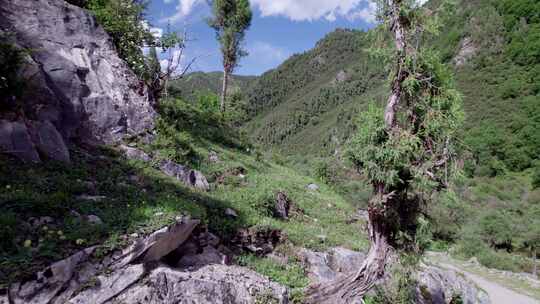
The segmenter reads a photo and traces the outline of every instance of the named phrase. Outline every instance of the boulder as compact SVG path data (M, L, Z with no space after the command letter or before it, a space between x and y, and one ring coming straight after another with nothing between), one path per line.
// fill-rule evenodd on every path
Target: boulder
M35 144L33 143L26 125L20 121L16 121L12 122L4 120L0 120L0 152L2 152L13 155L19 159L25 162L37 163L41 161L38 153Z
M487 304L491 303L488 295L482 290L474 286L476 285L454 271L439 268L432 266L423 265L417 275L418 279L417 296L417 304L444 304L453 303L459 297L462 304Z
M51 159L65 161L69 160L65 142L74 141L91 144L116 143L126 137L138 135L154 126L155 112L153 108L153 99L148 89L119 57L110 37L88 11L61 0L3 0L0 11L0 31L13 32L13 43L18 47L33 50L26 57L20 75L32 89L26 90L18 102L23 105L25 123L14 121L0 123L0 149L5 152L15 150L14 155L26 161L38 161L37 149ZM25 124L34 131L30 133ZM11 145L6 139L11 137ZM36 136L30 138L31 133Z
M232 218L237 218L238 216L238 214L234 209L230 208L226 208L224 213L225 213L226 216Z
M205 176L201 172L194 170L190 169L186 166L180 165L169 160L164 160L160 162L159 167L162 172L169 176L174 177L188 186L201 190L208 191L210 188L209 184Z
M136 148L131 147L124 145L120 145L119 149L123 152L127 159L134 160L142 161L143 162L150 162L152 159L148 154L141 150Z
M192 272L186 272L165 267L159 267L153 270L144 281L139 283L120 294L114 300L106 303L137 303L160 304L228 304L232 303L239 304L274 303L283 304L288 303L288 293L286 288L276 283L271 282L266 278L250 270L236 266L214 265L209 265ZM88 303L99 304L99 302L79 302L79 304ZM270 298L274 300L272 302L266 301Z
M158 261L159 260L173 251L185 242L190 237L192 232L200 222L199 220L193 220L186 217L179 220L175 223L169 226L156 231L144 239L137 239L134 244L123 253L123 259L118 265L119 267L136 262L143 262L145 263Z
M117 270L110 274L104 274L93 279L94 283L94 286L85 289L74 297L70 299L67 303L72 304L99 304L106 303L113 299L118 295L130 287L132 287L145 275L145 269L143 264L136 264ZM126 302L130 304L135 302Z
M274 211L274 216L281 219L288 219L289 215L289 210L291 206L291 203L288 197L285 193L281 191L277 193L275 202Z
M95 249L95 246L81 251L63 260L53 264L44 270L36 274L35 279L22 283L16 283L11 285L9 289L10 303L17 304L24 304L58 303L53 301L57 298L58 293L65 289L70 284L68 283L78 275L78 269L80 265L86 262Z
M70 162L70 154L62 136L50 121L46 121L42 122L35 122L31 123L31 137L38 151L47 158L58 161L68 163Z
M365 253L351 250L341 247L336 247L329 250L327 254L327 261L328 265L333 271L347 273L351 271L357 271L361 266L366 257Z
M311 191L315 191L319 190L319 186L315 184L312 183L312 184L307 185L307 189Z
M218 152L212 151L211 150L208 156L208 159L210 163L216 163L220 161L219 157L217 153Z

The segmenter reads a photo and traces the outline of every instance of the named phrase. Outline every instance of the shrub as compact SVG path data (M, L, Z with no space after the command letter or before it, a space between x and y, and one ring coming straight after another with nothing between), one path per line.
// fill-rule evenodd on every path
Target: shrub
M16 104L16 100L22 93L25 86L24 82L17 73L23 63L25 51L18 48L10 42L9 35L0 32L0 109L12 109Z
M146 8L146 2L143 0L89 0L85 2L82 1L85 8L89 9L95 16L98 22L111 37L120 57L124 60L140 79L146 79L149 77L146 65L145 57L142 50L143 46L153 43L153 37L144 22L144 12Z

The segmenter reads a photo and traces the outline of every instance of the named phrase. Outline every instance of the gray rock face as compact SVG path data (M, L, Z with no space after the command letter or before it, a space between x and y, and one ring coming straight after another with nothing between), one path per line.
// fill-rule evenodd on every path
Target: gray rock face
M21 122L11 122L11 131L4 121L1 131L2 135L9 134L14 148L24 148L23 152L12 153L20 158L29 161L37 161L36 149L51 158L64 161L68 160L64 141L74 140L90 143L114 143L129 135L136 135L153 127L155 113L152 107L152 100L145 85L140 82L134 74L118 56L109 36L87 11L60 0L3 0L0 10L0 30L15 33L15 45L32 50L21 73L31 89L27 90L21 100L26 118L25 124L32 132L25 131ZM34 149L29 148L28 136L24 134L36 134L32 141ZM0 146L3 151L10 151L4 140Z
M57 298L57 294L73 279L77 280L77 266L86 261L95 248L92 247L85 250L81 251L66 259L58 262L52 265L43 271L38 273L36 280L23 283L16 283L9 287L9 292L12 304L34 303L37 304L53 302L53 300Z
M221 240L201 227L196 227L199 221L182 218L177 223L153 233L144 239L140 239L123 253L117 253L106 257L99 262L95 262L91 255L95 248L87 249L54 264L38 274L35 280L14 284L9 287L9 296L0 295L0 304L67 304L143 303L226 304L288 303L288 292L286 288L246 268L224 265L224 255L218 246ZM171 265L168 258L180 259ZM177 265L182 268L171 268Z
M418 276L419 285L417 291L418 304L439 304L453 303L457 297L460 297L463 304L490 304L489 296L484 292L478 289L475 285L451 270L443 270L439 268L431 266L424 266Z
M235 266L211 265L199 269L194 272L184 272L164 267L160 267L152 271L144 281L124 292L114 300L106 303L138 303L161 304L228 304L232 303L239 304L245 304L266 303L262 299L274 298L274 303L288 303L287 289L247 269Z

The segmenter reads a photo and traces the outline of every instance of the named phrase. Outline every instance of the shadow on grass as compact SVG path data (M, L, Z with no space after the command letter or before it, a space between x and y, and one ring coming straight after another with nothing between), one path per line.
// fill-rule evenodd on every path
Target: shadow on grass
M188 215L199 219L224 240L229 239L238 228L245 226L246 220L241 214L235 218L225 217L225 211L231 203L210 197L207 193L191 190L172 178L163 175L146 164L128 161L112 150L94 150L90 152L78 149L72 152L73 163L69 165L50 162L39 165L24 164L0 154L0 287L15 281L23 280L53 262L66 257L83 248L96 244L103 244L101 252L105 253L128 244L125 235L136 233L139 235L149 233L173 222L178 215ZM89 214L100 218L103 224L93 224L88 219Z

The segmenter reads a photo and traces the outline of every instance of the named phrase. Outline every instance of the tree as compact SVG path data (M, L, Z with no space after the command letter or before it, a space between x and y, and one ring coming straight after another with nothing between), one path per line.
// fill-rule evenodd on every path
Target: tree
M429 204L433 193L447 188L451 177L458 171L456 159L458 148L456 141L463 116L460 94L455 90L450 70L441 61L435 52L421 45L427 37L437 34L439 26L437 21L449 8L444 2L436 12L418 6L414 0L377 0L382 31L391 33L392 46L377 50L374 54L381 54L391 62L390 81L391 89L385 110L372 104L367 111L361 114L359 130L350 143L348 156L371 183L373 188L373 195L369 202L368 234L371 244L367 257L358 272L326 285L317 286L308 291L308 303L350 303L365 294L385 272L390 257L399 249L415 253L422 252L415 234L420 227L419 216L423 206ZM388 35L380 35L384 45L388 43Z
M238 65L240 58L247 56L247 52L243 49L241 44L244 40L246 30L251 26L252 15L249 0L213 0L212 6L213 16L208 22L211 27L215 30L217 39L221 45L222 61L224 69L223 82L220 109L225 113L225 103L227 95L228 81L231 74Z
M182 66L182 60L186 48L187 38L187 31L181 36L176 32L171 30L169 24L166 33L165 32L161 38L160 36L152 47L151 47L148 55L146 64L149 75L148 80L148 84L153 95L157 100L162 94L168 97L168 84L171 79L180 79L187 73L198 57L193 57L188 63ZM165 64L162 66L158 57L156 48L160 48L162 53L166 54Z

